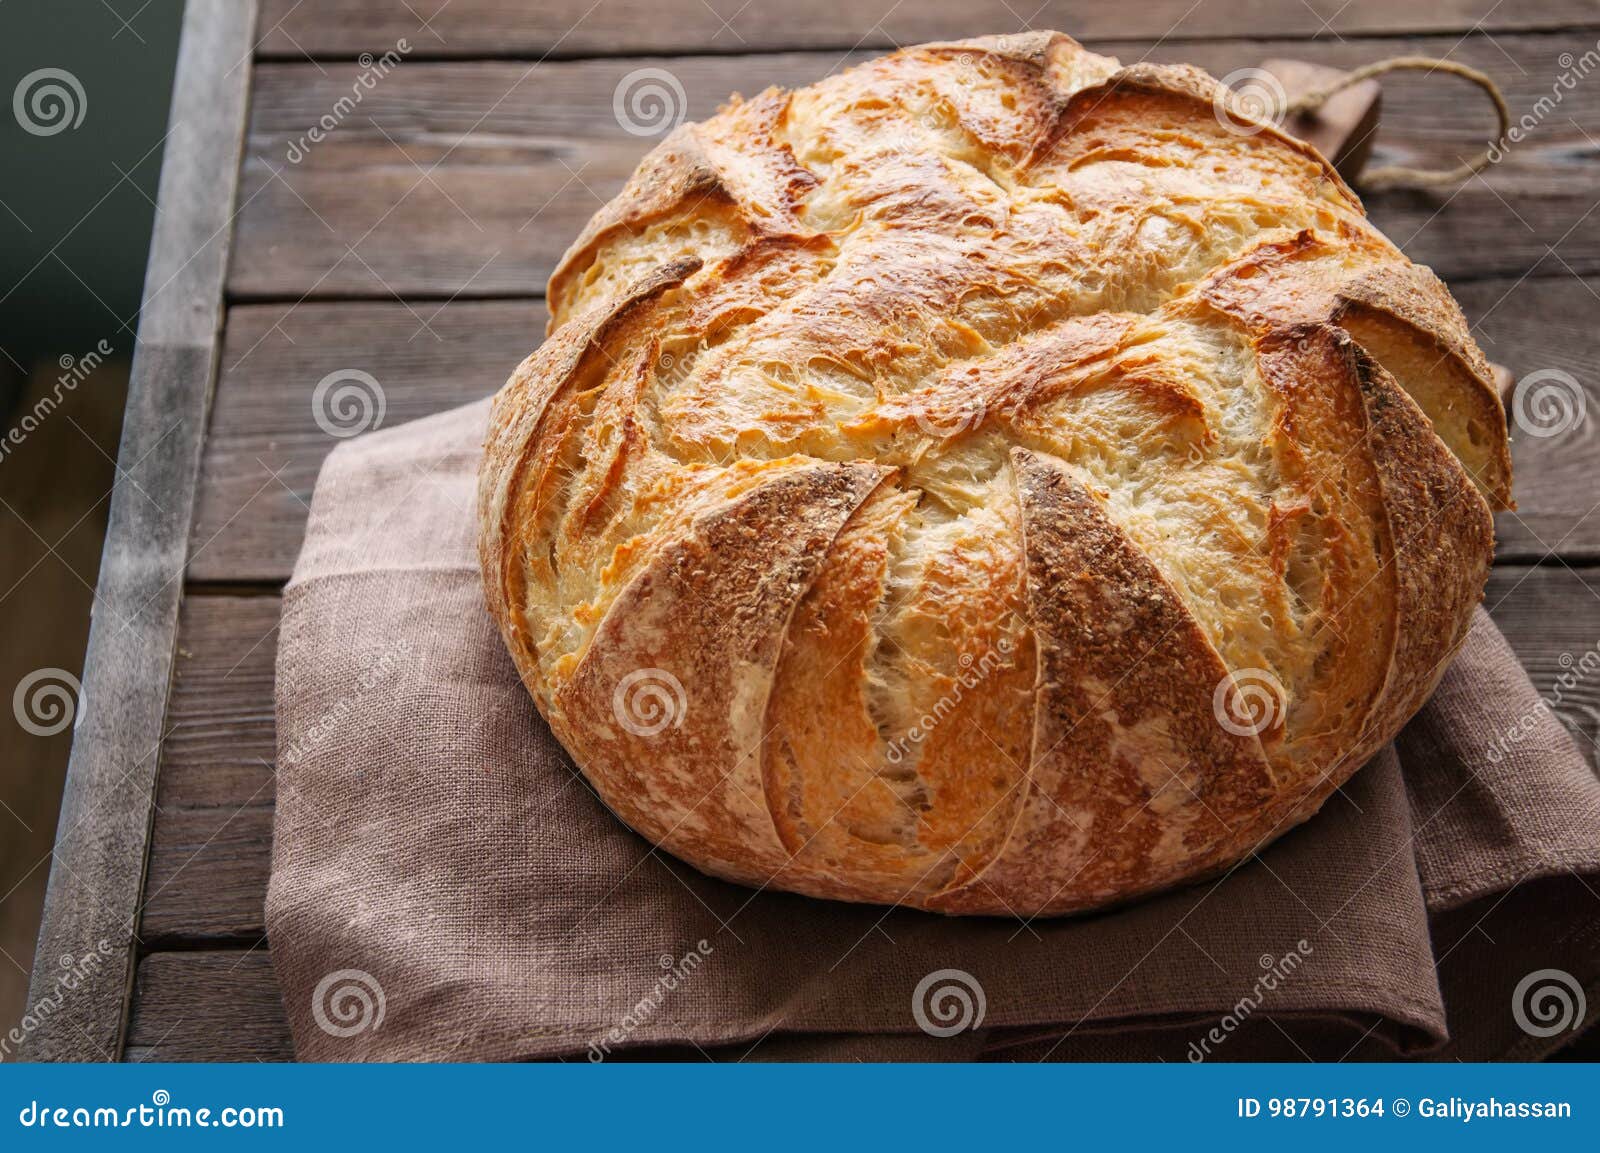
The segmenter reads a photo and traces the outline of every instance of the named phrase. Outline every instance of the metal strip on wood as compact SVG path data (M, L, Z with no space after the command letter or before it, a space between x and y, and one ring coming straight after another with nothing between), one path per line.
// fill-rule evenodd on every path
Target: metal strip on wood
M28 1003L37 1022L20 1050L28 1060L116 1060L123 1044L126 1005L137 959L137 932L159 752L162 741L194 495L216 365L222 302L251 72L255 0L189 0L184 18L138 335L87 654L78 722L61 809Z

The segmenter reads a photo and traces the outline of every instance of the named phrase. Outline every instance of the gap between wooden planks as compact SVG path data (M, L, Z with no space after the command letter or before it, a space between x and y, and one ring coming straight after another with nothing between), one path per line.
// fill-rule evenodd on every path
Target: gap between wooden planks
M616 191L655 139L630 135L617 123L612 100L638 61L600 59L527 65L515 63L402 63L370 91L330 135L294 165L286 157L306 128L349 92L358 64L271 64L259 66L243 172L236 256L228 279L231 300L406 299L426 317L421 300L539 295L554 263L591 214ZM1413 257L1453 283L1491 276L1560 276L1600 272L1600 214L1590 214L1600 159L1581 125L1600 122L1600 86L1577 85L1529 139L1510 149L1501 163L1455 189L1425 193L1397 191L1367 198L1373 220ZM1099 44L1129 60L1189 61L1222 77L1273 56L1295 56L1343 69L1399 52L1446 55L1496 76L1519 114L1550 94L1552 61L1582 38L1566 33L1467 39L1435 37L1317 42L1236 40L1190 45ZM1494 123L1489 107L1463 80L1404 73L1386 79L1382 161L1447 166L1481 148ZM685 116L705 117L734 90L752 94L769 84L805 85L848 61L835 54L786 52L766 56L686 57L667 62L685 92Z

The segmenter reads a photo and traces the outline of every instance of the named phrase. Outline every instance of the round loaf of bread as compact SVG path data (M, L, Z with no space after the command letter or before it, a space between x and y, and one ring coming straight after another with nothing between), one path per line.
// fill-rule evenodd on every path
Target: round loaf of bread
M1235 110L1215 80L1190 67L1122 66L1056 33L911 47L793 92L770 90L671 133L569 249L549 283L550 335L497 396L480 480L481 551L489 607L536 705L598 795L628 826L704 872L750 885L956 913L1045 915L1101 906L1223 870L1306 818L1421 706L1466 633L1493 555L1492 511L1510 501L1505 420L1485 362L1449 292L1368 224L1361 202L1314 149Z

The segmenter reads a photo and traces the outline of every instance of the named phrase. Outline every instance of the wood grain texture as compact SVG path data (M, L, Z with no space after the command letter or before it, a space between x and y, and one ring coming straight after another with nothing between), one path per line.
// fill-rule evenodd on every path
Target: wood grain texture
M323 403L321 425L314 399L318 383L329 374L356 368L373 376L384 402L380 428L396 425L494 393L521 359L541 341L546 311L539 300L450 304L314 304L235 307L230 311L194 529L188 576L194 580L285 580L298 550L318 470L324 458L341 439L327 430L354 430L362 417L340 423Z
M226 942L252 944L265 937L263 908L269 876L273 810L270 804L260 804L258 799L238 807L163 809L155 815L140 938L152 949L174 942L185 944Z
M291 58L381 52L405 36L415 52L438 56L625 54L703 51L745 52L800 47L823 49L878 48L965 35L1057 28L1081 37L1168 37L1177 41L1239 34L1245 22L1257 36L1347 36L1376 33L1560 28L1593 19L1593 9L1582 0L1543 0L1538 4L1499 4L1492 0L1434 0L1424 5L1377 0L1302 5L1298 0L1261 0L1245 5L1194 4L1192 0L1151 0L1135 5L1109 5L1100 0L1058 0L1024 6L997 0L918 0L914 3L821 1L801 5L771 0L548 0L522 6L501 0L414 0L409 5L377 0L265 0L257 51L260 56Z
M1496 516L1497 552L1502 561L1536 562L1556 555L1572 562L1600 562L1600 489L1595 479L1600 473L1600 382L1592 350L1595 331L1600 330L1600 278L1565 276L1550 280L1486 281L1452 286L1473 328L1474 335L1489 358L1507 367L1520 383L1508 406L1515 472L1514 493L1519 509ZM1562 412L1584 414L1578 423L1554 436L1533 435L1541 425L1535 393L1537 374L1565 373L1554 385L1566 398Z
M1600 647L1600 569L1575 570L1561 565L1536 567L1500 566L1492 571L1484 600L1540 694L1554 700L1557 681L1588 650ZM1600 680L1589 676L1570 689L1562 689L1555 709L1592 766L1600 770Z
M78 722L61 810L29 1001L36 1002L51 992L60 957L98 949L108 957L27 1039L21 1054L30 1060L109 1060L120 1052L128 990L133 976L137 920L187 544L213 372L248 82L248 54L255 4L196 0L186 10L141 314L119 454L121 476L114 488L86 659Z
M235 808L255 797L256 803L269 804L274 796L275 733L273 695L280 597L190 596L180 610L178 644L156 800L158 828L163 814L181 808L209 810Z
M260 847L270 847L275 775L274 672L280 597L200 596L186 601L180 613L178 653L168 714L168 737L163 747L140 931L147 947L158 948L168 941L254 943L264 935L263 905L270 861Z
M793 52L773 55L543 62L401 63L356 101L320 144L303 139L308 128L351 94L359 63L261 65L251 117L230 293L236 299L538 295L561 253L591 214L613 195L655 138L629 134L613 110L617 90L641 67L667 67L684 92L681 110L691 119L708 116L731 92L810 83L859 57ZM1600 213L1592 213L1592 188L1600 174L1600 149L1581 126L1600 122L1600 89L1578 83L1499 164L1462 186L1435 192L1387 192L1366 198L1373 219L1413 257L1451 278L1600 271ZM1500 81L1517 116L1549 98L1561 52L1592 47L1593 34L1554 34L1298 42L1241 40L1186 44L1110 42L1093 46L1124 58L1195 63L1221 76L1276 55L1345 69L1400 51L1443 56L1487 70ZM1385 112L1372 163L1448 167L1481 149L1494 121L1487 103L1458 78L1398 73L1384 79Z
M289 1028L267 951L261 950L193 951L147 955L139 964L124 1059L130 1061L284 1061L294 1059Z
M190 578L207 581L282 581L288 578L299 547L320 462L338 441L318 425L311 398L319 379L341 368L358 367L376 377L386 397L386 426L490 395L541 337L544 309L541 302L457 302L441 306L363 303L237 306L231 309L195 520ZM1534 561L1556 550L1569 560L1600 560L1600 513L1590 515L1599 496L1592 479L1600 469L1600 381L1594 378L1590 345L1600 319L1600 278L1487 279L1455 288L1484 351L1522 376L1549 368L1571 373L1587 391L1586 420L1560 437L1541 439L1512 426L1519 510L1496 518L1501 560Z

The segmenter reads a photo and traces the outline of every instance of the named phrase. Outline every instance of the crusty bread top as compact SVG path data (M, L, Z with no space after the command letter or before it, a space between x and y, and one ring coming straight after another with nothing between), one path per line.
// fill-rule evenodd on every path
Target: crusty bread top
M550 279L551 335L498 396L480 486L488 604L538 705L607 805L652 840L716 875L822 895L964 912L1050 913L1101 905L1222 868L1314 809L1421 705L1464 633L1493 554L1490 509L1510 501L1505 423L1482 356L1448 292L1371 227L1356 197L1316 151L1270 127L1218 114L1216 81L1189 67L1121 66L1059 34L1041 33L908 48L791 93L772 89L673 133L586 228Z

